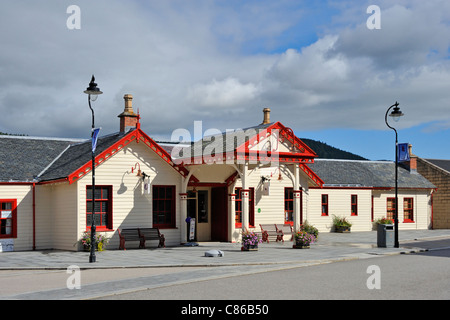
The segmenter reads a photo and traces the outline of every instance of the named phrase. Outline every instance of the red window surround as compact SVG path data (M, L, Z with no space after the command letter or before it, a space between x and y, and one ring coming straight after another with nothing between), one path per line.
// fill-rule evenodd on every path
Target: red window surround
M404 203L403 207L404 215L404 221L402 222L411 223L409 222L414 222L414 205L413 198L404 198Z
M285 187L284 206L284 210L285 214L284 219L285 219L284 223L287 224L292 224L293 226L293 216L294 200L293 202L294 197L293 188L287 187Z
M175 186L169 185L154 185L152 191L152 204L153 227L164 228L176 228L176 216L175 212L176 204L176 190Z
M392 220L394 220L395 212L395 198L390 197L388 198L387 199L387 213L386 218Z
M351 195L351 215L353 216L357 216L358 214L358 196L356 195Z
M328 216L328 205L329 207L328 198L328 194L322 194L321 197L321 215L324 216Z
M17 199L0 199L0 239L5 238L17 238Z
M113 210L112 194L112 186L98 185L100 186L95 185L95 224L97 230L112 230L112 222L113 218L112 214ZM86 188L86 229L90 231L92 220L92 186L88 185Z
M242 188L238 187L240 188L235 188L235 195L236 193L235 202L235 227L238 228L242 228ZM255 222L254 215L254 188L250 188L249 191L249 227L254 227L254 220Z

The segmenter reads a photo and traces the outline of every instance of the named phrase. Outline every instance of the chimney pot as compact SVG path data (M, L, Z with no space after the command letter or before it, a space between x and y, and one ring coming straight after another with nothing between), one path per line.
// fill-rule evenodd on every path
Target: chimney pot
M269 124L270 122L270 110L271 112L270 108L264 108L263 110L264 116L262 124Z
M124 95L125 105L125 110L123 111L133 113L132 104L132 100L133 98L131 94L126 94Z
M119 115L118 116L120 119L120 131L121 133L125 132L127 127L137 127L138 121L138 116L133 110L132 106L132 102L133 96L130 94L125 94L124 97L125 104L124 111Z

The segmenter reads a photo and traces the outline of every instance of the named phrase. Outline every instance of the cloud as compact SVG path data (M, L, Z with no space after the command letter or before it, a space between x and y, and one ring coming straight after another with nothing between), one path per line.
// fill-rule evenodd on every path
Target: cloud
M445 1L380 1L382 30L369 30L366 26L368 2L344 1L331 5L326 1L312 4L308 1L145 1L77 1L81 11L81 30L69 30L66 25L68 7L74 1L7 1L0 2L0 28L8 31L1 34L0 69L0 131L67 137L88 137L90 133L90 112L84 92L93 73L104 94L94 103L96 121L104 134L118 130L119 124L117 116L123 109L123 94L134 94L133 106L142 115L142 128L152 136L169 136L174 128L188 128L196 120L203 120L205 128L243 128L262 122L262 108L271 107L271 119L300 130L320 130L326 128L384 129L384 111L397 100L407 116L401 126L410 127L424 122L441 121L448 124L450 116L445 110L450 94L447 88L450 78L450 62L448 55L450 36L450 4Z
M232 108L247 105L253 101L258 93L258 86L252 83L243 84L237 79L229 77L221 81L214 79L209 84L199 84L190 89L188 93L188 99L201 107L206 109L206 113L210 107L210 112L214 112L215 108Z
M349 57L367 57L371 59L377 68L390 69L408 68L412 65L420 65L426 63L432 52L436 56L447 57L450 35L448 24L449 4L442 2L412 2L412 6L403 6L396 4L381 11L381 30L369 30L364 22L353 28L347 28L341 32L334 49L337 53L344 54Z

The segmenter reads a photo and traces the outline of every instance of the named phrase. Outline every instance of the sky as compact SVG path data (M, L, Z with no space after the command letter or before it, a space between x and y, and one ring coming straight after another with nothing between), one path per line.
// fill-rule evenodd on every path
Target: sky
M102 127L101 136L119 131L119 115L124 109L124 94L132 94L134 111L140 110L142 129L156 140L170 140L174 129L184 128L193 131L194 121L202 121L203 130L213 128L222 131L253 126L263 122L263 107L271 108L271 121L279 121L293 130L298 137L314 139L372 160L394 160L395 133L385 125L385 113L397 100L404 115L398 123L389 122L397 129L399 142L413 144L413 153L423 158L450 159L450 114L448 105L450 100L450 1L446 0L345 0L341 1L303 0L105 0L87 1L45 0L1 0L0 5L0 132L49 137L90 138L91 114L84 92L93 74L103 94L93 103L96 126ZM375 4L380 11L367 10Z

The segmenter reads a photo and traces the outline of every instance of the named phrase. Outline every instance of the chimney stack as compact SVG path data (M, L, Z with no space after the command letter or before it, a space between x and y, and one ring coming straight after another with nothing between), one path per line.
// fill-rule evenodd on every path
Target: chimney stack
M133 98L131 94L125 94L124 96L125 106L124 111L119 115L118 116L120 119L120 133L124 133L128 127L136 128L138 121L138 115L133 111L132 104L132 100Z
M264 114L264 118L262 124L269 124L270 122L270 110L271 112L270 108L264 108L263 111Z
M409 154L410 158L409 165L410 173L417 173L417 156L412 153L412 146L410 143L408 147L409 149Z

